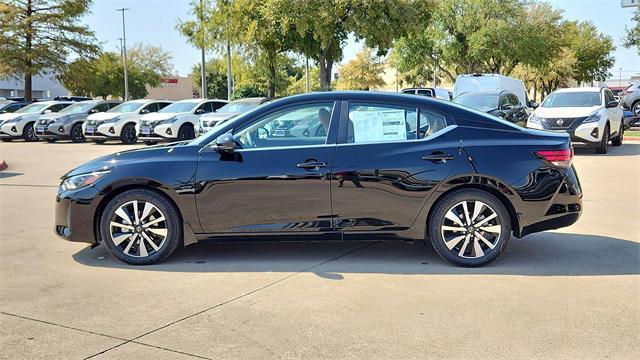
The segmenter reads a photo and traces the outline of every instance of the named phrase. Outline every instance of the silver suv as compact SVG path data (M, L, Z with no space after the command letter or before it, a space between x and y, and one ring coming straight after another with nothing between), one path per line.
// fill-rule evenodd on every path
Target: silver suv
M624 90L624 95L621 100L623 108L627 109L633 112L635 116L640 116L640 81L634 81L629 87Z
M52 143L58 140L68 139L75 143L84 142L85 138L82 129L82 125L89 115L106 111L116 106L121 103L120 101L108 100L91 100L79 102L67 107L59 112L41 115L34 125L35 135L40 139L45 139L49 142Z

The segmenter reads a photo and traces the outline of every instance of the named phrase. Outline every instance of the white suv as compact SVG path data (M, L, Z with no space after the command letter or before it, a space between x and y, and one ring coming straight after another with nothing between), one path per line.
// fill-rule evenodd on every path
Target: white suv
M45 101L34 103L24 107L12 113L8 113L0 114L0 140L7 142L15 139L22 138L26 141L38 141L34 128L35 123L41 115L59 111L74 103L70 101Z
M199 121L200 115L211 113L228 103L224 100L189 99L178 101L172 104L155 113L142 116L138 125L136 125L136 132L139 138L149 145L153 144L159 141L178 141L191 139L195 138L195 129Z
M157 112L173 102L166 100L134 100L123 103L105 112L89 115L83 125L83 132L86 138L91 140L96 143L103 143L108 140L119 140L125 144L133 144L137 142L137 134L136 127L141 116L145 114Z
M623 111L613 94L608 88L600 88L586 87L584 88L573 88L559 89L548 95L542 104L528 118L526 127L537 129L566 132L570 134L573 142L583 143L594 147L597 153L607 153L609 140L615 146L621 146L624 134L623 117Z

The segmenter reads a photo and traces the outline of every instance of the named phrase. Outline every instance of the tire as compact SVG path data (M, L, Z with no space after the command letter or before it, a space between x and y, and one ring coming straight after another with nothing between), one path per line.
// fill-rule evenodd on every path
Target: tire
M159 142L155 141L145 141L144 143L149 146L155 145Z
M445 260L458 266L467 267L476 267L485 265L496 259L504 250L511 236L511 219L509 213L503 203L494 196L485 191L473 189L466 189L452 192L437 202L428 220L427 234L436 252ZM465 216L464 205L466 204L469 215ZM470 223L477 225L469 226L468 218L472 218ZM475 213L477 205L479 213Z
M611 142L613 146L621 146L623 142L624 136L624 121L622 118L621 121L620 127L618 131L618 134Z
M22 136L22 138L27 142L36 142L39 140L35 134L35 131L33 127L34 123L27 123L23 129Z
M103 144L107 141L105 140L92 140L93 143L98 144Z
M180 128L177 135L177 140L180 141L188 140L196 138L195 137L195 132L193 126L190 124L183 124Z
M600 142L595 148L595 153L600 154L606 154L608 151L608 145L610 138L610 133L609 124L607 124L604 129L601 141Z
M106 206L100 218L99 227L102 241L109 252L114 256L124 262L134 265L144 265L158 263L170 256L183 242L182 221L179 213L172 203L163 196L153 191L142 189L132 189L124 192L114 197ZM136 201L139 219L136 225L134 202ZM111 225L114 223L127 226L127 229ZM147 204L151 204L150 212L146 213Z
M85 142L86 139L83 133L82 128L82 124L78 123L78 124L73 125L70 131L70 137L72 142L75 143L81 143Z
M640 100L638 100L632 105L631 110L634 114L636 116L640 116Z
M128 123L123 126L120 137L122 143L128 145L135 144L137 141L137 134L135 129L135 125L131 123Z
M56 142L56 139L52 138L48 138L46 139L47 143L51 143L51 144Z

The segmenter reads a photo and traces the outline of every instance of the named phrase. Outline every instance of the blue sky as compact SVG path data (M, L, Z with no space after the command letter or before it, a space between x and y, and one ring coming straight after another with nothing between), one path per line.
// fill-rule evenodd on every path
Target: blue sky
M176 72L182 75L188 74L193 64L199 61L199 53L197 49L187 44L185 39L175 29L178 19L190 18L190 0L94 0L91 14L83 20L96 34L104 49L116 51L122 33L120 13L114 9L125 7L131 9L126 12L127 42L129 46L138 41L161 46L173 55L173 61ZM590 20L604 33L612 36L617 47L615 54L616 64L611 70L616 79L619 75L619 69L622 68L623 78L640 72L640 58L635 49L626 49L621 46L625 26L630 27L633 10L620 7L620 0L550 0L552 6L565 10L565 17L570 20ZM351 39L345 49L345 60L352 59L362 46Z

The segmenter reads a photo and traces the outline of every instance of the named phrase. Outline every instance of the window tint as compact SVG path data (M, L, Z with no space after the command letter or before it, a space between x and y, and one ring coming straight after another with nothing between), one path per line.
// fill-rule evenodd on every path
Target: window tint
M425 109L421 108L419 111L420 126L419 139L427 138L437 132L447 127L446 116L440 113Z
M508 94L509 102L515 107L517 107L521 105L519 99L516 95L512 94Z
M156 103L156 105L158 108L158 110L160 110L169 105L173 103L169 102L162 102L160 103Z
M200 109L204 110L204 113L209 113L213 111L212 106L211 108L211 103L207 102L208 103L204 103L199 106L198 109Z
M416 108L382 104L358 103L350 103L349 108L349 119L347 137L347 142L352 143L361 143L382 142L403 141L416 139L417 119L417 113Z
M9 105L2 109L2 112L10 113L15 111L19 109L21 106L17 104L12 104L14 105Z
M71 104L57 104L50 107L49 110L51 110L51 112L58 112L64 108L70 105Z
M613 94L609 89L605 90L605 98L607 103L611 101L615 101L615 98Z
M420 89L416 92L418 95L425 96L433 97L433 92L431 90L427 89Z
M226 105L226 103L221 101L212 101L214 102L210 102L211 108L212 108L212 112L217 110L225 105Z
M108 110L108 107L109 109L108 103L102 103L95 107L95 110L98 112L104 112Z
M510 103L509 99L508 94L503 94L500 98L500 107L502 107L506 105L510 105Z
M333 109L333 102L328 103L315 103L282 109L257 120L247 127L234 134L234 137L243 149L252 148L265 148L286 146L290 147L325 144Z
M149 113L156 112L160 109L158 109L158 105L157 103L154 103L147 105L141 110L148 110Z
M121 103L114 102L110 102L109 104L108 102L109 108L109 109L113 108L119 105Z

